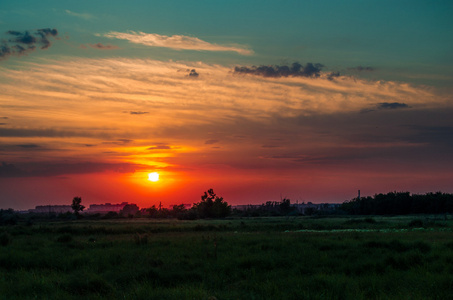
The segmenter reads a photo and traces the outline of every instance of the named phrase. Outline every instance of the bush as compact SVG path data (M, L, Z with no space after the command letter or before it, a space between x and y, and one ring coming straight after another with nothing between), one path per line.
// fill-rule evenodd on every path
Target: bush
M0 234L0 245L2 246L6 246L11 243L12 240L10 235L6 232L4 232Z
M198 216L196 210L192 209L188 209L190 210L187 210L183 213L178 216L177 218L180 220L193 220L197 219Z
M413 228L418 228L423 227L423 221L419 219L415 219L411 221L410 221L408 225L408 227Z
M148 235L145 234L143 235L136 233L134 236L134 241L136 245L146 245L148 242Z
M0 225L16 225L18 217L16 213L11 209L6 210L0 209Z
M64 234L62 235L57 238L57 242L62 243L66 243L71 242L73 238L72 237L70 234Z

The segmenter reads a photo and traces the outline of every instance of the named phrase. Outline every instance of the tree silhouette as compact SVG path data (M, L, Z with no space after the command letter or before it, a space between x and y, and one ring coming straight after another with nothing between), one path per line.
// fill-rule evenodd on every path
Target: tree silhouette
M79 212L84 211L82 210L86 207L82 205L81 206L81 201L82 201L81 197L74 197L72 201L72 203L71 207L74 211L74 214L77 216L79 216Z
M228 216L231 212L231 207L228 203L223 200L223 197L219 197L214 193L213 189L210 189L206 192L203 193L205 194L201 196L201 201L197 203L194 203L193 208L197 211L200 218L224 218Z
M345 201L341 206L342 210L350 214L363 215L394 215L417 214L430 214L453 213L453 194L448 194L439 192L422 195L414 194L412 195L408 192L390 192L386 194L377 194L372 197L367 197L355 198L349 201Z

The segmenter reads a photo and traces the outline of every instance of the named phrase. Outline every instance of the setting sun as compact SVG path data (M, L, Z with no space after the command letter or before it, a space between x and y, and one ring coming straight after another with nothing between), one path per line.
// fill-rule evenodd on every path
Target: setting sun
M159 174L156 172L151 172L153 173L149 173L148 176L148 180L153 182L157 182L159 179Z

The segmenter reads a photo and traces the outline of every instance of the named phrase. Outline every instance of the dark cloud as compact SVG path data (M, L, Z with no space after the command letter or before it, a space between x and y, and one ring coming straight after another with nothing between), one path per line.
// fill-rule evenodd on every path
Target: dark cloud
M385 102L381 102L383 103L379 103L375 106L371 108L362 109L360 112L362 113L366 113L373 112L377 110L388 110L401 109L410 108L410 106L404 103L400 103L396 102L391 103Z
M415 142L427 144L436 146L434 151L438 152L442 146L447 147L453 152L453 126L431 126L417 125L407 126L415 132L415 133L407 136L406 139L411 142Z
M167 145L156 145L158 146L153 146L146 149L148 150L167 150L171 149L171 147Z
M144 166L135 164L121 163L114 164L106 163L87 162L71 163L53 163L51 164L40 162L31 163L25 164L20 167L13 164L9 164L3 161L0 165L0 177L45 177L66 175L75 174L83 174L103 172L110 171L110 172L127 173L134 173L135 171L143 169L150 166Z
M327 78L328 80L332 80L336 77L342 76L340 74L340 72L330 72L332 73L328 74Z
M10 118L7 117L0 117L0 120L6 120ZM9 123L0 122L0 126L2 125L6 125Z
M132 142L134 140L128 139L118 139L115 141L103 142L103 144L122 145L124 145Z
M147 114L150 112L136 111L130 111L129 113L133 115L138 115Z
M105 45L101 43L98 43L94 44L88 44L88 46L95 49L104 50L112 50L119 49L119 47L114 45L108 44ZM82 48L86 48L86 46L84 45L82 45Z
M11 30L6 32L6 39L1 40L0 49L0 60L5 59L12 55L24 55L37 49L38 48L42 49L46 49L51 46L51 42L48 38L52 37L56 38L58 35L58 31L55 29L46 28L42 29L38 29L32 32L28 31L20 32Z
M322 64L316 63L317 64L310 63L306 63L304 66L297 62L295 62L290 66L268 66L262 65L258 67L254 66L250 67L245 66L239 67L234 67L234 73L241 74L248 74L261 76L266 77L286 77L290 76L295 77L319 77L321 69L324 67Z
M0 166L0 178L3 177L22 177L20 176L26 173L22 170L16 167L15 165L6 163L7 162L2 162L2 163Z
M40 146L36 144L19 144L21 145L17 145L17 147L29 149L36 148L40 148Z
M50 128L46 129L34 129L12 128L0 128L0 137L68 137L83 136L90 137L97 136L106 137L103 135L98 135L90 131L80 131L78 132L74 131L58 130Z
M219 140L212 139L210 140L205 141L205 144L209 145L214 144L219 142Z
M374 67L370 67L358 66L356 67L348 68L348 70L356 71L360 72L365 71L374 71L375 69Z
M379 103L377 106L378 109L394 109L409 108L408 104L395 102L394 103L382 102L384 103Z
M195 69L191 69L193 70L190 70L190 72L188 76L193 77L198 77L199 76L199 72L198 74Z

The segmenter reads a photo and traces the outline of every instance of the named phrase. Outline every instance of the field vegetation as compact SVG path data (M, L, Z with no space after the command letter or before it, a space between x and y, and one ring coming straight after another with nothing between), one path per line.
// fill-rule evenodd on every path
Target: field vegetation
M373 216L343 216L329 217L311 216L244 218L234 218L218 220L136 219L94 220L20 220L14 224L0 225L0 294L2 299L263 299L451 299L453 290L453 220L451 215L418 215L393 217Z

